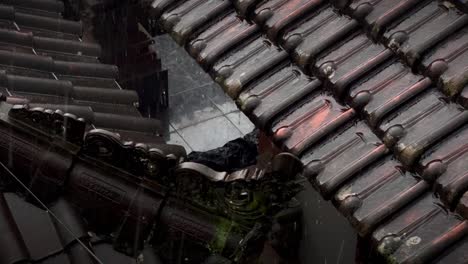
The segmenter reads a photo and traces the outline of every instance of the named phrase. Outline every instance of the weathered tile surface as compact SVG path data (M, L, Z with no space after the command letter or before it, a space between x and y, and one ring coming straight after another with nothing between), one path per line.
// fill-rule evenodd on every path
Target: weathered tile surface
M285 32L281 40L281 44L286 50L290 50L294 60L301 68L308 69L314 62L319 54L352 33L357 29L358 25L356 21L344 16L340 15L329 6L325 6L313 12L305 19L292 24L284 30Z
M282 112L293 106L302 99L320 88L321 82L314 78L310 78L299 69L286 64L279 67L273 70L268 74L250 84L240 95L237 101L240 107L250 118L254 119L258 126L265 128L274 121L274 117L278 116Z
M364 24L369 30L374 38L379 38L383 32L384 33L388 26L389 26L403 16L410 10L425 0L404 0L396 2L391 0L376 1L362 0L358 0L356 1L349 1L348 12L351 16L363 22Z
M169 31L173 37L180 45L184 45L195 32L206 25L210 20L228 11L230 7L230 2L226 0L216 0L212 1L202 0L196 1L182 1L173 9L162 15L161 20L165 30Z
M192 57L194 57L200 65L207 69L220 58L220 56L231 48L241 43L251 37L258 32L258 26L254 24L251 24L239 18L234 11L230 13L230 14L224 17L218 22L203 31L189 43L187 48Z
M328 95L319 93L314 93L305 99L297 103L283 115L282 114L272 126L273 139L281 145L285 149L297 155L301 155L305 150L325 137L353 119L356 114L355 110L342 105L336 102L334 98Z
M424 55L421 63L423 67L421 70L424 74L432 78L439 86L443 92L450 96L458 95L468 83L468 27L465 28L452 35Z
M395 153L402 163L408 166L413 165L424 151L439 140L443 139L459 127L468 122L468 112L458 104L449 102L441 93L434 89L431 89L409 102L387 117L378 128L380 132L384 134L384 140L387 145L395 145Z
M275 41L279 37L279 35L284 28L296 20L306 15L317 8L325 2L324 0L273 0L264 2L257 7L254 13L253 19L257 24L262 25L265 29L266 33L270 40Z
M410 14L402 21L391 27L384 35L387 46L395 51L403 57L410 65L414 66L421 58L424 52L431 48L439 42L453 34L458 30L464 27L468 24L468 15L461 12L457 9L452 7L448 2L429 1L424 6L415 12Z
M432 83L430 79L422 76L413 74L410 69L398 62L393 62L383 66L373 72L368 73L367 77L351 86L349 95L350 105L358 109L361 109L361 113L365 116L370 125L374 127L378 125L386 115L390 114L393 110L397 109L409 100L415 98L422 92L431 87Z
M338 190L334 199L338 209L347 217L360 234L364 236L370 233L384 220L405 206L412 203L416 198L428 190L430 185L422 180L416 175L404 170L402 165L390 155L374 163L360 172L348 183Z
M226 54L213 66L212 74L214 78L233 99L236 99L248 83L274 67L276 65L284 61L288 56L286 52L273 44L259 35L253 39L242 44Z
M453 209L457 204L458 200L468 189L468 127L464 126L454 133L448 136L440 143L433 147L425 153L421 159L420 164L421 174L423 178L430 182L434 182L434 187L441 200L445 202L446 206Z
M347 39L334 46L329 52L324 55L318 57L316 62L311 67L313 72L319 76L327 80L328 84L338 97L342 97L346 94L349 87L352 83L368 75L371 70L383 63L392 57L392 52L381 45L375 44L362 33L351 36L351 39Z
M450 250L450 246L464 237L468 234L468 222L453 214L448 212L438 204L438 200L429 193L416 200L385 223L378 228L372 235L373 240L378 244L378 249L381 254L385 256L388 262L399 263L425 263L433 260L439 256L444 254L445 250Z
M357 173L383 156L389 151L386 147L372 132L362 121L354 124L352 123L333 133L315 146L312 147L303 154L301 159L304 164L305 168L304 174L321 193L323 195L328 197L336 191L338 187L351 178Z

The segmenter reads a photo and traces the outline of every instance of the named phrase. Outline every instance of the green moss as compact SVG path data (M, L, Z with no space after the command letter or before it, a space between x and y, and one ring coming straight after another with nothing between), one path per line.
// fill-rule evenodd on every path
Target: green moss
M229 237L230 233L234 231L233 228L236 224L231 221L225 220L227 219L220 218L220 221L217 223L214 237L209 246L210 250L214 253L222 253L226 244L227 238Z

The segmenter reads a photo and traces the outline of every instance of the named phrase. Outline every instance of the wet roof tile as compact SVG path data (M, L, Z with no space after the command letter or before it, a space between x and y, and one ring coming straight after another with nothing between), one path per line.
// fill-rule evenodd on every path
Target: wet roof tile
M264 129L268 128L277 116L321 87L321 82L314 78L309 77L303 73L299 68L287 64L283 64L250 84L246 88L240 95L237 101L240 108L260 127Z
M5 199L8 205L9 209L29 254L29 259L37 261L46 257L62 251L66 244L62 244L61 238L60 238L53 221L47 212L31 204L26 202L16 195L5 195ZM36 220L34 221L30 221L31 218Z
M399 54L411 65L413 65L420 60L424 52L431 48L439 42L453 34L458 30L464 27L468 24L468 14L465 14L443 2L434 1L430 1L424 5L420 9L413 13L405 19L391 27L384 35L385 40L388 47L393 49Z
M397 156L404 165L411 166L431 145L444 138L459 127L468 122L468 112L463 109L460 105L446 101L443 95L434 89L431 89L420 96L407 103L385 119L379 127L379 131L384 134L384 140L388 146L395 144L395 152Z
M350 1L349 5L345 11L354 18L361 20L371 33L374 38L379 38L383 32L385 32L388 26L397 21L410 10L426 0L405 0L396 2L391 0L376 1L362 0Z
M297 155L301 155L304 151L328 135L353 119L357 113L354 110L340 104L332 97L328 95L319 93L314 93L310 96L306 96L304 100L300 101L293 106L293 110L290 110L283 115L279 117L272 127L273 139L281 145L284 149Z
M21 236L21 234L17 226L10 210L3 194L0 197L0 226L4 234L0 240L0 244L2 245L2 254L0 254L0 259L2 263L15 263L29 259L29 253L25 244Z
M261 0L231 0L237 11L242 17L247 18L249 17L254 10L255 6L263 1Z
M101 51L99 45L92 43L87 43L79 41L67 40L54 38L40 37L35 36L34 34L30 32L28 33L16 31L17 30L0 29L0 41L3 43L21 47L29 47L36 50L52 51L57 52L71 54L75 54L99 57Z
M466 13L468 13L468 1L466 0L454 0L450 1L453 2L456 6L457 4L457 7L461 10Z
M263 26L268 37L271 41L276 41L284 28L290 24L313 10L318 8L321 4L325 2L324 0L292 0L288 1L280 0L264 1L257 6L254 12L253 19L256 23Z
M445 140L428 150L421 159L420 164L421 175L429 182L435 182L434 187L441 200L445 203L448 208L455 208L458 200L468 189L468 126L465 126L449 136L447 136Z
M62 1L56 0L2 0L2 4L15 6L16 7L20 7L28 9L47 11L48 12L60 13L64 11L64 4Z
M288 54L283 50L262 37L257 35L249 41L246 41L223 56L213 65L212 72L213 77L233 99L237 98L240 93L250 81L252 81L275 66L287 59Z
M447 95L452 96L459 94L468 83L468 29L466 26L465 28L452 35L432 49L428 53L424 55L421 63L423 68L421 70L424 74L432 78Z
M151 14L154 19L159 19L164 12L168 12L171 9L175 7L178 3L183 2L180 0L153 0L151 4Z
M423 91L431 87L432 83L430 79L425 77L413 74L409 68L398 62L393 61L367 73L366 77L350 86L349 99L350 105L361 110L361 112L372 127L379 125L383 118L394 110L400 107L409 100L416 97Z
M285 32L281 40L281 44L286 50L290 50L295 62L302 68L306 70L317 59L317 55L329 48L334 44L340 41L345 37L353 33L358 28L358 23L350 18L343 16L334 11L330 6L325 6L313 12L304 19L292 24L285 29Z
M461 219L456 215L445 210L438 204L438 200L430 194L426 194L407 207L381 226L373 233L372 238L378 245L378 250L387 258L389 262L403 263L404 262L411 263L415 262L424 263L432 260L443 254L445 250L450 248L451 245L464 237L468 234L468 221Z
M387 156L374 163L357 174L353 179L338 190L334 199L334 202L339 210L348 218L362 236L366 236L371 232L388 217L392 215L405 206L412 203L416 198L428 190L430 185L421 179L416 175L405 170L400 162L394 159L391 155Z
M465 107L465 109L468 109L468 86L466 86L462 91L459 97L459 103Z
M467 258L468 260L468 237L466 237L461 240L457 242L449 248L444 251L440 256L435 259L434 263L441 263L439 264L448 263L463 263Z
M374 133L362 122L353 122L340 129L333 131L329 136L312 147L303 154L301 159L305 167L304 174L320 192L324 196L328 198L345 182L353 177L355 174L385 155L389 151L386 147Z
M339 98L343 98L346 95L350 85L354 82L368 75L371 70L393 57L392 52L381 45L375 44L362 33L358 33L331 47L329 51L323 55L319 55L314 63L309 66L312 72L326 80L326 84L330 87Z
M226 0L215 0L209 1L202 0L198 1L183 1L176 7L170 11L163 14L161 20L163 25L166 30L170 31L176 41L182 45L186 43L189 37L198 30L206 25L212 19L227 12L230 6L230 2Z
M73 35L81 35L82 31L82 27L81 22L72 21L59 18L55 18L37 15L30 14L21 12L21 10L16 10L15 6L5 5L0 5L0 19L3 20L11 21L18 25L20 28L23 27L47 31L58 32Z
M93 243L88 233L89 229L84 220L75 207L65 199L61 198L50 206L50 210L60 219L61 223L57 222L48 212L31 204L18 195L11 193L0 193L0 226L5 235L0 238L2 246L0 257L1 263L10 264L21 262L27 263L31 262L47 264L63 264L70 263L91 264L95 263L95 259L75 240L78 238L85 242L95 253L99 260L105 263L120 263L137 264L136 259L125 255L116 251L110 241L103 240L98 243ZM144 250L145 263L160 263L156 256L150 256L151 252ZM67 225L66 229L62 224Z
M189 43L187 49L191 56L195 58L199 64L200 64L206 69L219 59L227 51L252 37L259 29L257 25L248 23L244 20L241 20L234 11L224 17L218 22L204 30Z

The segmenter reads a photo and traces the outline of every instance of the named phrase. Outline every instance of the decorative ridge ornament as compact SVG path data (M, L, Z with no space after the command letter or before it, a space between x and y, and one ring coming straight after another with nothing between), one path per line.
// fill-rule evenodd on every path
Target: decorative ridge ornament
M254 165L247 168L229 173L216 171L202 164L191 162L185 162L178 165L174 171L175 187L174 192L179 198L186 199L190 197L189 202L212 212L235 220L249 226L259 221L268 221L278 212L288 207L289 202L302 188L298 175L302 172L303 166L299 159L290 153L280 153L272 158L269 163L264 165L260 164Z
M291 180L301 171L303 166L300 160L292 154L288 153L280 153L272 158L271 162L264 168L259 168L259 166L253 166L230 173L216 171L202 164L193 162L184 162L178 165L174 174L196 174L203 175L208 180L212 182L226 182L243 181L247 182L265 180L263 179L272 180L267 176L270 174L280 177L286 181Z
M178 159L173 155L167 155L159 149L151 147L142 143L135 143L131 141L123 141L119 134L101 129L93 129L86 134L82 150L82 153L87 156L106 163L141 177L154 178L168 175L167 171L176 165Z
M52 110L39 107L31 108L26 104L24 105L13 105L8 114L8 116L16 121L46 133L52 136L61 138L66 141L78 145L82 144L86 126L85 120L69 113L65 113L60 110Z

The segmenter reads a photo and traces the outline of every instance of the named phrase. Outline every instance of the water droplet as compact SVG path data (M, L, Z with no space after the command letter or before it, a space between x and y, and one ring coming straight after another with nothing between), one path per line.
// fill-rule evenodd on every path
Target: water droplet
M421 242L421 238L417 236L412 236L414 237L410 237L406 242L406 245L409 247L416 245L417 245Z

